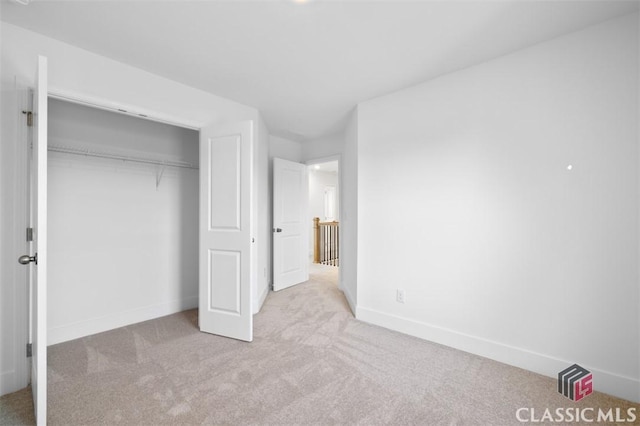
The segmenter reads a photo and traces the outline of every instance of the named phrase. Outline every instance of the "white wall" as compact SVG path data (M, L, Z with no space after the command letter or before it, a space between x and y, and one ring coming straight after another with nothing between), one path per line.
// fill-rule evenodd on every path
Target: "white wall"
M237 103L75 47L21 28L2 22L0 26L2 83L3 99L8 90L15 94L33 85L37 55L46 55L49 60L49 79L51 92L111 107L118 107L164 120L198 128L210 123L246 120L253 120L258 128L260 116L257 110ZM24 236L24 228L17 223L25 215L26 204L19 202L23 192L13 180L2 179L2 211L6 213L2 219L1 239L2 249L12 254L0 258L1 284L3 294L14 294L24 286L24 268L20 269L14 257ZM7 137L25 124L14 114L1 115L0 167L3 176L10 176L22 179L21 160L26 155L25 146L18 139ZM11 336L4 336L5 329L1 328L0 341L7 342L24 333L21 328L26 320L26 312L17 312L18 320L14 321L8 311L3 310L0 316L2 324L10 323ZM15 356L13 366L3 365L1 373L15 371L17 360L24 358L24 347L17 344L14 348ZM258 151L268 145L267 133L258 129L256 145ZM271 252L268 240L257 238L257 253ZM252 288L257 288L256 277L252 277ZM259 161L264 162L266 158L263 151ZM258 192L257 200L265 200ZM2 392L7 392L3 385Z
M302 160L300 161L307 162L313 160L323 159L329 157L338 156L342 154L344 147L344 135L341 133L306 141L302 145Z
M263 143L258 144L257 154L254 159L257 161L256 170L257 169L255 186L258 190L256 216L255 220L259 228L256 236L258 264L256 270L256 287L253 292L253 310L255 314L260 310L268 294L270 286L271 268L271 223L270 216L271 214L270 177L269 173L271 161L269 156L270 148L270 140L269 131L262 117L259 117L258 124L258 138Z
M21 86L31 86L35 73L35 69L37 54L49 57L49 88L51 93L62 93L68 96L77 96L85 100L93 100L99 104L120 107L149 115L155 118L192 125L197 128L209 123L251 119L256 120L259 115L257 110L201 90L196 89L131 66L38 34L2 21L0 29L2 37L3 67L2 78L11 82L15 77Z
M310 256L313 256L314 240L313 218L318 217L322 223L327 220L325 217L325 190L327 186L333 186L336 191L336 215L334 220L339 221L339 199L340 197L337 172L327 172L318 170L314 170L313 166L308 166L309 184L309 242Z
M358 214L359 210L358 167L358 109L356 108L350 116L344 135L340 167L341 194L340 233L340 286L346 297L353 313L358 317L357 309L359 297L359 285L357 273L358 269Z
M269 156L271 161L274 158L279 158L291 161L298 162L302 162L302 143L271 135L269 137ZM269 162L272 166L272 161Z
M325 203L324 194L326 187L330 186L335 187L336 193L336 203L335 220L339 222L339 199L338 176L338 172L330 172L319 170L314 170L313 165L308 167L309 179L309 212L311 217L319 217L322 222L330 219L325 216Z
M360 105L358 109L358 318L551 376L575 361L594 372L595 390L640 402L639 340L638 219L638 24L636 15L616 19ZM395 302L397 287L406 290L406 304Z
M198 170L166 167L157 186L158 166L50 152L49 173L49 239L48 314L49 344L53 344L198 306ZM51 99L49 105L49 143L53 145L88 149L138 157L185 161L197 165L199 138L198 132Z

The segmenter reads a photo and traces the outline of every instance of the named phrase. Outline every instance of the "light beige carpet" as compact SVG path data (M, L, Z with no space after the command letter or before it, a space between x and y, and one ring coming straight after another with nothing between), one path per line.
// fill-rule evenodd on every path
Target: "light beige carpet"
M310 282L269 295L261 312L254 318L255 340L250 344L198 332L196 325L197 311L189 311L49 347L49 425L138 424L324 424L508 425L519 424L514 414L519 407L534 407L539 417L545 408L568 407L635 407L640 415L640 406L596 393L575 404L557 393L555 380L479 357L357 321L351 315L343 295L336 287L337 268L315 266ZM6 412L6 403L0 400L0 411ZM3 424L8 420L1 414Z
M31 393L31 388L29 387L22 390L0 397L0 425L31 425L35 424L34 409Z

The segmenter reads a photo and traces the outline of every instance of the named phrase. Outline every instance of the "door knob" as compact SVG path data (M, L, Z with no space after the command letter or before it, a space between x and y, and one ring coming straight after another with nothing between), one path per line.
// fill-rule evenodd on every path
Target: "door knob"
M282 232L282 229L280 228L275 228L274 231L275 232L280 233L278 232Z
M34 262L37 266L37 254L36 252L35 256L24 255L19 257L18 262L23 265L27 265L32 262Z

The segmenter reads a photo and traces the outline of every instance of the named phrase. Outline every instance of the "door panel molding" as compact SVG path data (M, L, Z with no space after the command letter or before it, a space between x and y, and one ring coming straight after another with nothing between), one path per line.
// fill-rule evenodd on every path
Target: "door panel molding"
M201 331L247 341L253 341L253 325L251 287L252 250L251 221L253 174L253 121L207 126L202 129L200 135L200 185L199 324Z

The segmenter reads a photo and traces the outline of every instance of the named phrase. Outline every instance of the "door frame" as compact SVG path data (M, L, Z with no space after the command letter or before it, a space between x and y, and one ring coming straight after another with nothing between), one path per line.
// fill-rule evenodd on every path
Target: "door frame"
M336 161L338 162L338 207L337 212L340 223L343 219L343 192L342 169L342 160L340 154L330 156L320 157L308 160L304 164L308 167L313 165ZM342 245L343 239L343 230L342 226L339 226L338 231L338 252L343 254L343 249ZM338 268L338 288L344 292L344 289L342 281L342 270L341 265Z

